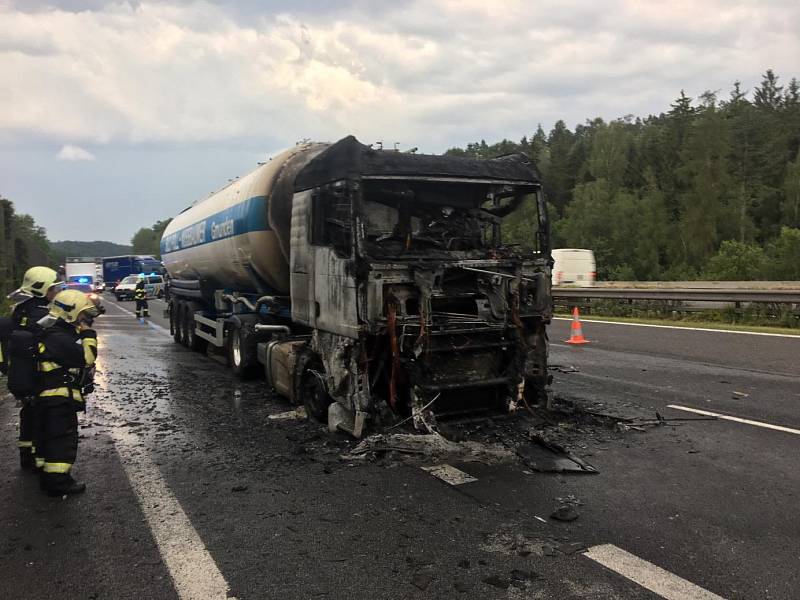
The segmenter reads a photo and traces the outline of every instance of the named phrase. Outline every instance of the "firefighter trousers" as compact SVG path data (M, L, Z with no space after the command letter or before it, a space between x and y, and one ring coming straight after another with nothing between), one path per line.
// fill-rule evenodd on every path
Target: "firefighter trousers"
M136 300L136 316L140 318L143 317L149 317L149 306L147 300Z
M30 398L23 399L19 414L19 432L18 445L20 453L20 462L23 467L33 466L35 453L34 438L36 428L35 421L35 411Z
M77 456L78 440L78 427L76 402L69 397L49 396L34 399L36 431L33 442L36 449L37 459L41 460L43 475L46 487L50 483L56 485L68 476Z

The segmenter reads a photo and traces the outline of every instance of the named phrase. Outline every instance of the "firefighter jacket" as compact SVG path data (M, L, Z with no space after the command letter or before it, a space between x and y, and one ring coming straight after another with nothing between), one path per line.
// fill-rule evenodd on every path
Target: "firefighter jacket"
M38 366L40 378L38 399L53 398L68 398L78 403L80 410L84 405L84 396L93 390L94 365L97 354L97 344L96 331L89 329L81 331L73 325L59 319L50 327L44 330L38 346Z
M137 287L134 292L133 296L134 300L138 301L142 301L146 300L147 295L146 291L144 287Z

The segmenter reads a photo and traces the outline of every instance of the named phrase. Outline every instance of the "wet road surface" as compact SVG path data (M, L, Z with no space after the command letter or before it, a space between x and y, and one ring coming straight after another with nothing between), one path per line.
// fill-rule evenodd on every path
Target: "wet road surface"
M0 403L0 455L7 466L0 491L0 598L365 598L795 598L800 587L799 434L724 420L668 421L700 416L667 407L678 405L800 430L800 340L584 323L584 332L594 343L582 348L567 347L568 322L556 321L551 331L554 388L561 403L638 419L642 426L565 418L550 425L550 434L601 472L595 475L537 473L515 459L493 461L457 460L447 464L470 477L454 486L422 468L441 465L441 459L391 454L351 455L357 443L300 418L273 419L294 408L268 392L263 381L238 381L220 362L174 345L159 313L164 303L151 301L152 323L141 326L130 313L133 304L108 301L108 314L98 320L100 347L98 387L81 419L81 444L75 474L90 486L85 496L53 500L40 495L35 478L16 469L14 402ZM570 507L579 518L566 522L549 518L557 506ZM505 424L475 429L486 439L497 439ZM668 422L650 427L656 411Z

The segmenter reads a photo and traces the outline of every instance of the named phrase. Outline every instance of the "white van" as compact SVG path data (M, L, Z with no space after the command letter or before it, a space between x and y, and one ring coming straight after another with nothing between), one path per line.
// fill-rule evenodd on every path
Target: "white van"
M586 249L553 249L552 254L554 261L552 272L552 286L560 286L593 287L596 277L596 264L593 251Z

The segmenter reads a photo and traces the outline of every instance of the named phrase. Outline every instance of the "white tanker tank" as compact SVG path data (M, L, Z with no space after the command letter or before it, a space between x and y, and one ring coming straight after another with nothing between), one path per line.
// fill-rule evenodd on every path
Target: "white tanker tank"
M294 178L298 171L330 144L300 144L280 154L251 172L186 209L173 219L165 230L160 244L163 262L172 279L202 282L205 288L233 289L253 293L289 294L289 232Z

